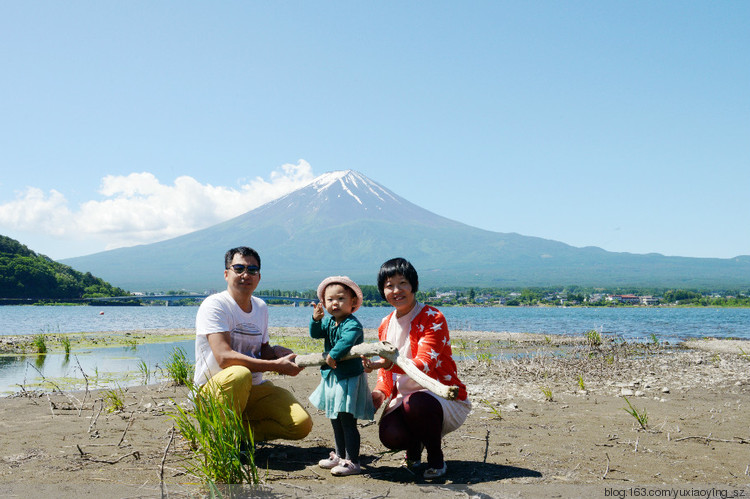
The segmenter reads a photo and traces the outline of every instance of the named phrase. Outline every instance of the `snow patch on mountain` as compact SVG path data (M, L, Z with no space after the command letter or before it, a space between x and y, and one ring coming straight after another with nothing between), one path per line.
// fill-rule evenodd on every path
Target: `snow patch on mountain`
M350 195L361 205L363 204L360 198L355 194L347 187L345 182L344 182L342 178L339 182L340 182L344 191Z
M359 204L363 206L367 204L361 197L364 193L369 193L382 203L393 202L399 203L401 201L389 191L360 173L353 170L342 170L323 174L315 178L311 184L318 194L322 194L333 187L334 185L339 184L342 190L350 196ZM377 209L382 209L379 205Z

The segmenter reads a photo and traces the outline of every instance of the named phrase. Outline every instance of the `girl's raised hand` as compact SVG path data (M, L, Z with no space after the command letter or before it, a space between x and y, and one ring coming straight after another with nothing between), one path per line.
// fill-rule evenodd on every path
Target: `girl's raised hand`
M315 305L312 318L316 321L321 321L324 316L324 310L323 303L319 302Z

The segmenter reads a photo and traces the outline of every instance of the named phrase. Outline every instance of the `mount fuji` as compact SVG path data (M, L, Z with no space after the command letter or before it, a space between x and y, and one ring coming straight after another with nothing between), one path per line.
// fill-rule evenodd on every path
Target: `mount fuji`
M719 259L672 257L609 252L595 247L578 248L553 240L483 230L437 215L410 202L358 172L348 170L323 174L306 186L237 217L211 227L161 242L107 251L61 261L80 271L88 271L117 286L134 291L192 290L199 291L223 289L223 254L230 247L245 245L255 248L262 258L262 279L259 289L313 289L325 276L345 274L361 284L375 284L377 271L381 263L392 257L403 256L417 267L423 287L453 286L516 287L565 285L602 286L642 286L692 288L750 286L750 257Z

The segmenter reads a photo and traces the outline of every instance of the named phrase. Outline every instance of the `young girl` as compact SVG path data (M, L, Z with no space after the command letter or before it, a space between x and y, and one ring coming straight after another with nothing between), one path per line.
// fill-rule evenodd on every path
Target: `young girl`
M373 419L374 407L361 360L357 357L347 360L341 360L353 345L363 343L364 335L361 323L352 315L363 302L362 290L347 276L332 276L323 280L316 291L320 302L315 306L309 330L311 338L325 338L326 364L321 367L322 381L309 399L318 409L323 410L332 423L335 442L335 451L330 453L330 457L319 462L320 467L329 469L334 476L345 476L360 473L359 455L360 435L357 426L357 419ZM324 307L331 316L324 318Z

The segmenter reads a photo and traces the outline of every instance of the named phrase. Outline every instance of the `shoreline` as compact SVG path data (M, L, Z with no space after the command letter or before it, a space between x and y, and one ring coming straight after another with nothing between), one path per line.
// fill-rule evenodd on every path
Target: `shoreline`
M37 337L42 336L49 340L48 349L45 353L64 353L64 347L60 339L67 338L70 342L71 353L74 349L90 349L129 346L137 344L167 343L194 339L195 335L193 328L173 328L169 329L138 329L123 331L108 331L65 333L45 333L14 335L0 335L0 357L10 355L24 355L35 356L41 353L33 351L33 342ZM482 340L497 343L519 344L524 346L539 345L551 345L566 346L585 345L589 340L583 335L571 335L513 332L506 332L451 329L451 339L474 341ZM731 338L702 337L685 339L673 344L665 342L665 345L719 352L731 352L750 355L750 340ZM275 326L269 328L272 342L284 337L299 338L308 338L308 328L293 326ZM377 330L366 328L365 333L366 341L377 341ZM610 342L615 341L604 332L601 341ZM638 344L643 342L629 341L633 344Z
M311 408L307 398L321 380L317 369L307 368L295 378L270 374L264 377L292 391L314 418L313 432L301 442L278 441L259 445L256 455L267 497L323 497L338 496L361 497L411 497L429 495L444 497L446 492L479 497L497 497L511 490L516 497L603 497L606 491L643 487L694 489L716 486L728 491L750 488L750 460L746 452L750 437L747 409L750 405L750 361L735 340L700 340L698 345L639 345L608 342L593 347L580 338L564 346L566 355L547 355L557 349L542 335L510 334L476 331L453 331L454 348L468 353L457 361L460 379L466 384L474 407L465 424L445 437L443 446L449 471L445 480L433 484L398 467L403 453L385 453L375 423L360 421L363 474L339 479L316 466L317 460L327 455L333 442L330 424L323 414ZM175 497L196 497L201 488L182 465L189 454L187 442L170 432L176 404L187 408L186 388L164 383L123 388L124 409L112 413L103 410L106 390L21 395L0 399L0 424L5 435L13 435L0 450L0 478L10 495L33 495L38 491L88 491L92 494L128 495L137 490L142 497L160 497L164 489ZM272 340L306 337L306 328L272 328ZM627 410L626 397L635 409L649 416L644 429ZM520 355L488 357L482 354L501 346ZM374 341L374 331L368 331L366 341Z

